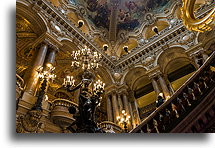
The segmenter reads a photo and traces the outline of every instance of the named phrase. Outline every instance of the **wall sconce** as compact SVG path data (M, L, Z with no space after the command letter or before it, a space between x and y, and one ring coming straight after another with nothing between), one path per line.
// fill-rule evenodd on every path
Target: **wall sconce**
M123 48L126 53L129 53L128 48L128 46L124 46Z
M156 26L155 25L152 29L155 33L159 35L158 27Z
M78 23L78 28L80 28L84 25L84 21L83 20L79 20Z
M159 96L163 97L163 93L161 93L163 92L159 93Z
M107 43L106 45L105 43L103 46L104 51L107 51L108 47Z

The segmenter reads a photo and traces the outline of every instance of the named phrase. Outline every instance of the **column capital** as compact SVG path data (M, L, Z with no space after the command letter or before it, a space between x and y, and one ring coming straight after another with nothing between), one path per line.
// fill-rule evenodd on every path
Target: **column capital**
M117 87L116 85L109 85L105 87L105 94L108 95L114 93L116 93Z
M160 71L162 70L157 70L152 73L150 73L149 72L148 77L150 80L153 79L157 78L159 76L164 74Z
M53 50L59 51L59 48L63 46L63 44L58 40L47 32L46 32L40 36L32 45L33 48L39 45L40 44L46 44L50 47L49 48L55 49Z
M128 91L129 87L128 86L124 84L123 86L122 84L119 88L119 93L121 94L126 93L124 94L128 95Z
M190 53L190 55L189 56L193 58L195 58L200 54L204 53L205 51L205 49L201 46L197 47L197 50L194 52Z

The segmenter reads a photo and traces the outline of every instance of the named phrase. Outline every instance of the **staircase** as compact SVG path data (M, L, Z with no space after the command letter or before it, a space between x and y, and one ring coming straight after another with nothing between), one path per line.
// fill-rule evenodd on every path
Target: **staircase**
M140 124L137 127L130 131L130 133L196 133L207 132L210 127L214 126L215 120L215 51L211 55L203 65L180 87L171 98L164 103L158 108Z

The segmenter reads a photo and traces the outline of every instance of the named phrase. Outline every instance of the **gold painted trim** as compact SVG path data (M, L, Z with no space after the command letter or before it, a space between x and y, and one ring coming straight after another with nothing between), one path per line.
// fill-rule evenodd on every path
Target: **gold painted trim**
M211 31L214 26L215 14L215 8L214 8L204 17L200 19L196 18L194 14L194 8L196 0L183 0L183 4L181 8L183 24L190 30L193 31L203 32L207 31Z

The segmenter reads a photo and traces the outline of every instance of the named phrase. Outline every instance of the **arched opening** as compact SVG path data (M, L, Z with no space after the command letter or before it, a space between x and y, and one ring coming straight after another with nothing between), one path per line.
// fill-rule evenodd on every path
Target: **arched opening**
M159 32L168 27L169 27L169 23L165 21L161 20L158 21L157 21L152 25L148 26L144 32L144 37L146 40L154 36L155 35L157 34L153 31L153 27L155 27L156 25L158 32Z
M175 91L181 87L192 75L196 70L195 66L189 60L185 58L179 58L175 59L168 64L166 68L166 73L168 81L170 82L169 87L170 91L172 88L174 92Z
M155 103L156 99L156 95L152 85L151 81L146 74L146 69L140 66L132 69L128 72L125 78L125 82L130 88L134 93L134 96L133 96L138 106L139 114L141 119L143 119L149 115L155 108L156 104Z
M183 48L179 47L171 47L163 52L159 57L158 60L158 64L160 67L161 71L162 71L167 82L167 86L169 90L172 94L191 76L196 70L196 67L193 60L188 57Z
M125 46L129 47L128 48L128 52L129 52L138 46L138 44L137 39L133 38L130 38L127 42L120 44L117 50L117 56L119 56L119 57L123 55L127 54L129 53L125 52L126 51L122 48Z
M137 101L137 102L139 109L140 114L140 118L143 119L149 115L155 108L156 107L156 103L157 97L155 92L153 88L153 86L150 80L147 76L140 77L142 78L137 79L134 85L134 96Z

